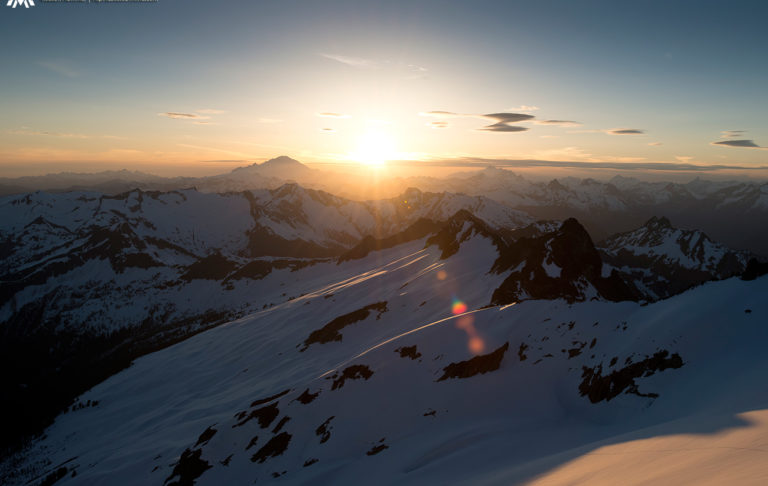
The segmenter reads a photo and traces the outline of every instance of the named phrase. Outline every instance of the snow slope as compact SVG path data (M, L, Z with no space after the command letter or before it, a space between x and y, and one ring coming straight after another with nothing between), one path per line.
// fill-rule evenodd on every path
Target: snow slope
M233 194L208 194L190 190L162 193L137 190L115 196L86 193L47 194L37 193L0 199L0 239L5 253L0 264L0 284L4 298L0 299L0 322L10 320L22 307L46 301L46 306L66 307L53 309L64 327L109 327L109 320L117 320L116 328L128 321L142 322L147 315L134 309L165 302L175 305L191 299L187 296L143 300L134 298L151 290L159 295L186 294L189 280L222 280L231 274L231 286L253 273L254 264L271 267L272 257L283 257L283 267L295 267L294 258L337 256L369 235L388 236L401 232L423 218L444 222L460 209L470 209L496 227L515 228L532 220L529 216L484 198L445 194L426 194L414 189L393 200L355 202L289 184L274 190L263 190ZM70 307L92 294L120 306L133 307L124 313L104 312L98 315ZM191 312L206 300L193 299Z
M0 380L0 401L14 413L28 413L28 420L5 423L5 434L0 439L0 449L43 427L75 396L129 364L132 359L200 331L290 299L310 290L313 285L346 275L331 259L374 236L398 238L414 227L419 230L405 240L422 239L428 234L418 228L436 226L459 210L469 209L485 216L490 224L513 228L531 220L529 216L481 197L423 193L414 189L395 199L363 202L348 200L288 183L276 189L220 194L194 191L150 192L135 190L113 196L79 192L59 194L37 193L0 198L0 366L6 371Z
M768 390L758 385L768 370L766 276L750 282L732 279L706 284L670 299L643 306L633 302L534 300L488 307L492 293L507 275L490 272L497 255L493 237L465 229L458 250L447 256L438 243L425 248L423 239L339 264L339 272L349 276L284 303L214 329L137 360L134 365L83 394L72 411L62 415L28 451L3 463L6 484L61 477L56 484L238 484L253 481L286 484L515 484L532 480L563 481L560 468L576 468L566 478L588 482L582 464L608 448L618 448L623 456L586 464L598 468L601 481L617 485L643 452L631 441L643 438L667 445L687 463L663 462L688 481L697 478L693 464L714 456L726 475L746 474L744 482L766 476L768 465L751 451L739 457L707 449L684 451L681 433L699 443L710 434L724 434L718 445L755 448L765 434L765 421L745 422L740 414L768 409Z

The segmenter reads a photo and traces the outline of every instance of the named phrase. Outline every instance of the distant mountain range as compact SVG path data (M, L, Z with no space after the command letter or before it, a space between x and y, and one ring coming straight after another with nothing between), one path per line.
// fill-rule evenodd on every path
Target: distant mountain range
M687 183L651 182L620 176L604 181L567 177L544 182L531 181L509 170L491 167L480 170L463 172L444 177L395 177L383 179L379 193L394 198L412 186L424 192L462 194L485 197L529 214L534 218L563 220L572 217L577 218L595 239L603 239L616 233L630 231L654 216L664 215L684 229L702 231L735 249L748 250L768 257L768 226L759 223L768 217L768 182L710 181L697 178ZM324 191L337 196L360 201L383 196L373 196L369 184L356 175L337 171L311 169L290 157L282 156L262 163L239 168L221 175L195 178L184 177L166 178L130 171L110 171L94 174L76 174L68 173L0 180L0 194L19 194L37 190L52 192L93 191L114 195L136 189L147 191L167 191L194 188L199 191L222 193L277 188L288 182L298 183L305 187Z
M41 190L51 192L93 191L109 194L125 192L135 189L164 191L193 188L206 192L234 192L249 189L276 188L288 181L308 183L319 176L319 171L314 170L287 156L281 156L264 162L237 168L228 173L204 177L163 177L136 171L121 170L92 173L74 173L66 172L41 176L30 176L15 178L0 178L0 195L11 195Z

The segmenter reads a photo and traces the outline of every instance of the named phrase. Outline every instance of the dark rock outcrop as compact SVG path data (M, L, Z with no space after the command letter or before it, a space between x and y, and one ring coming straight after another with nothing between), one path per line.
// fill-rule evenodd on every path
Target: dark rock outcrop
M450 378L468 378L480 374L484 374L498 369L509 346L508 342L489 354L476 356L468 360L450 364L443 369L444 373L437 381L443 381Z
M511 273L493 293L491 303L495 305L504 305L528 298L535 299L554 299L563 298L570 302L585 300L588 295L586 291L590 285L595 289L599 297L612 301L635 300L640 297L639 293L615 272L608 277L602 277L602 260L588 233L575 219L571 218L563 222L558 230L533 237L522 237L504 248L494 265L493 271L503 273L512 269ZM546 267L557 268L560 275L552 275Z

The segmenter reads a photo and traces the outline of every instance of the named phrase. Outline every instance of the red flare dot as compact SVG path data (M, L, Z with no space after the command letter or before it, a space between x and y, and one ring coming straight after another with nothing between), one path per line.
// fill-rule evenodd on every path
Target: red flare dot
M452 313L455 315L464 314L467 310L467 305L464 303L460 301L455 301L452 306Z

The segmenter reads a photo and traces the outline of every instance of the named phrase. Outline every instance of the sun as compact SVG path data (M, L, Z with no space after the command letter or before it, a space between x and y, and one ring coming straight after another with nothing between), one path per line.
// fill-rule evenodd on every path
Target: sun
M355 150L350 153L350 159L365 165L375 167L384 165L388 161L398 158L395 144L393 139L388 133L381 131L369 131L364 133L358 138Z

